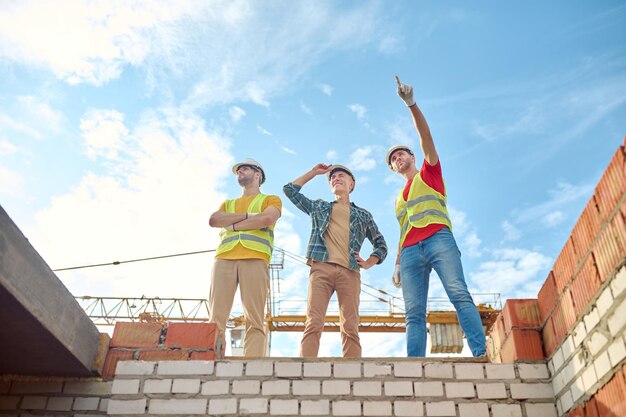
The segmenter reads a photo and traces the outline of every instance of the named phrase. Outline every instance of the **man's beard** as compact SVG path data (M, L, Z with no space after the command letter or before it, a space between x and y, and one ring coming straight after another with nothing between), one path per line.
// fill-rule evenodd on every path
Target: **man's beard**
M244 176L242 177L238 177L237 179L240 186L244 187L248 186L252 184L254 180L254 177Z

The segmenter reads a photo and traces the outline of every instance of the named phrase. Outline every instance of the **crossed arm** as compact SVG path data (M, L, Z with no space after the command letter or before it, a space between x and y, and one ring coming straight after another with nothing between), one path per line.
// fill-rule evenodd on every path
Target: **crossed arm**
M221 210L216 211L210 216L209 223L210 227L226 227L235 224L236 230L252 230L267 227L274 225L281 215L280 211L277 207L269 206L262 212L257 214L247 213L227 213Z

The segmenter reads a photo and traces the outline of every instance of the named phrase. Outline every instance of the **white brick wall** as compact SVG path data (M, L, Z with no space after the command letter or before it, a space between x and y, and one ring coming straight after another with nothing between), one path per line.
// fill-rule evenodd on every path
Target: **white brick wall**
M214 361L159 361L157 375L209 375L213 374L214 366ZM133 361L126 361L118 363L130 363Z
M324 400L303 400L301 403L301 415L317 415L328 416L330 412L330 401L326 399Z
M268 399L264 398L241 398L239 406L239 410L240 414L266 414L268 409Z
M229 398L225 399L213 399L209 400L208 407L208 413L211 415L232 415L237 413L237 400L234 398Z
M407 401L399 400L394 402L394 412L396 416L409 417L420 417L424 416L423 409L424 409L424 405L422 401Z
M206 414L208 400L204 399L151 399L149 405L148 412L151 414L177 414L181 415L194 414ZM233 414L220 409L219 414ZM225 401L233 401L236 407L236 400L222 400ZM210 400L214 402L219 400Z
M477 403L463 403L459 404L459 417L489 417L489 409L487 403L475 402Z
M272 399L270 402L270 415L298 415L298 400L292 399Z

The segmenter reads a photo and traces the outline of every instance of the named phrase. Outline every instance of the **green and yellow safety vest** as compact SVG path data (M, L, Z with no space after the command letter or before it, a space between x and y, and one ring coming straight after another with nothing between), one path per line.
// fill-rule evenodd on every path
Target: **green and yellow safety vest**
M216 256L231 250L239 243L246 248L252 250L265 254L271 257L274 245L274 225L260 229L237 231L229 231L222 229L220 233L221 242L216 252ZM258 194L250 203L247 209L247 213L260 213L264 201L267 195L262 194ZM225 201L225 213L235 213L235 199Z
M418 172L414 178L409 191L407 201L404 200L402 189L396 201L396 216L400 225L401 231L400 245L402 246L411 226L417 228L422 228L432 224L442 224L452 229L450 220L446 205L447 197L432 188L424 182Z

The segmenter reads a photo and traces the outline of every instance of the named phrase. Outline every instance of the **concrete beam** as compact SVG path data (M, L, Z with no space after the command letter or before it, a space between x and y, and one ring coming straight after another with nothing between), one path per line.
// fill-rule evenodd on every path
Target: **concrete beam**
M0 205L0 374L42 375L59 376L86 376L94 374L94 364L98 353L99 333L96 327L71 294L29 242Z

